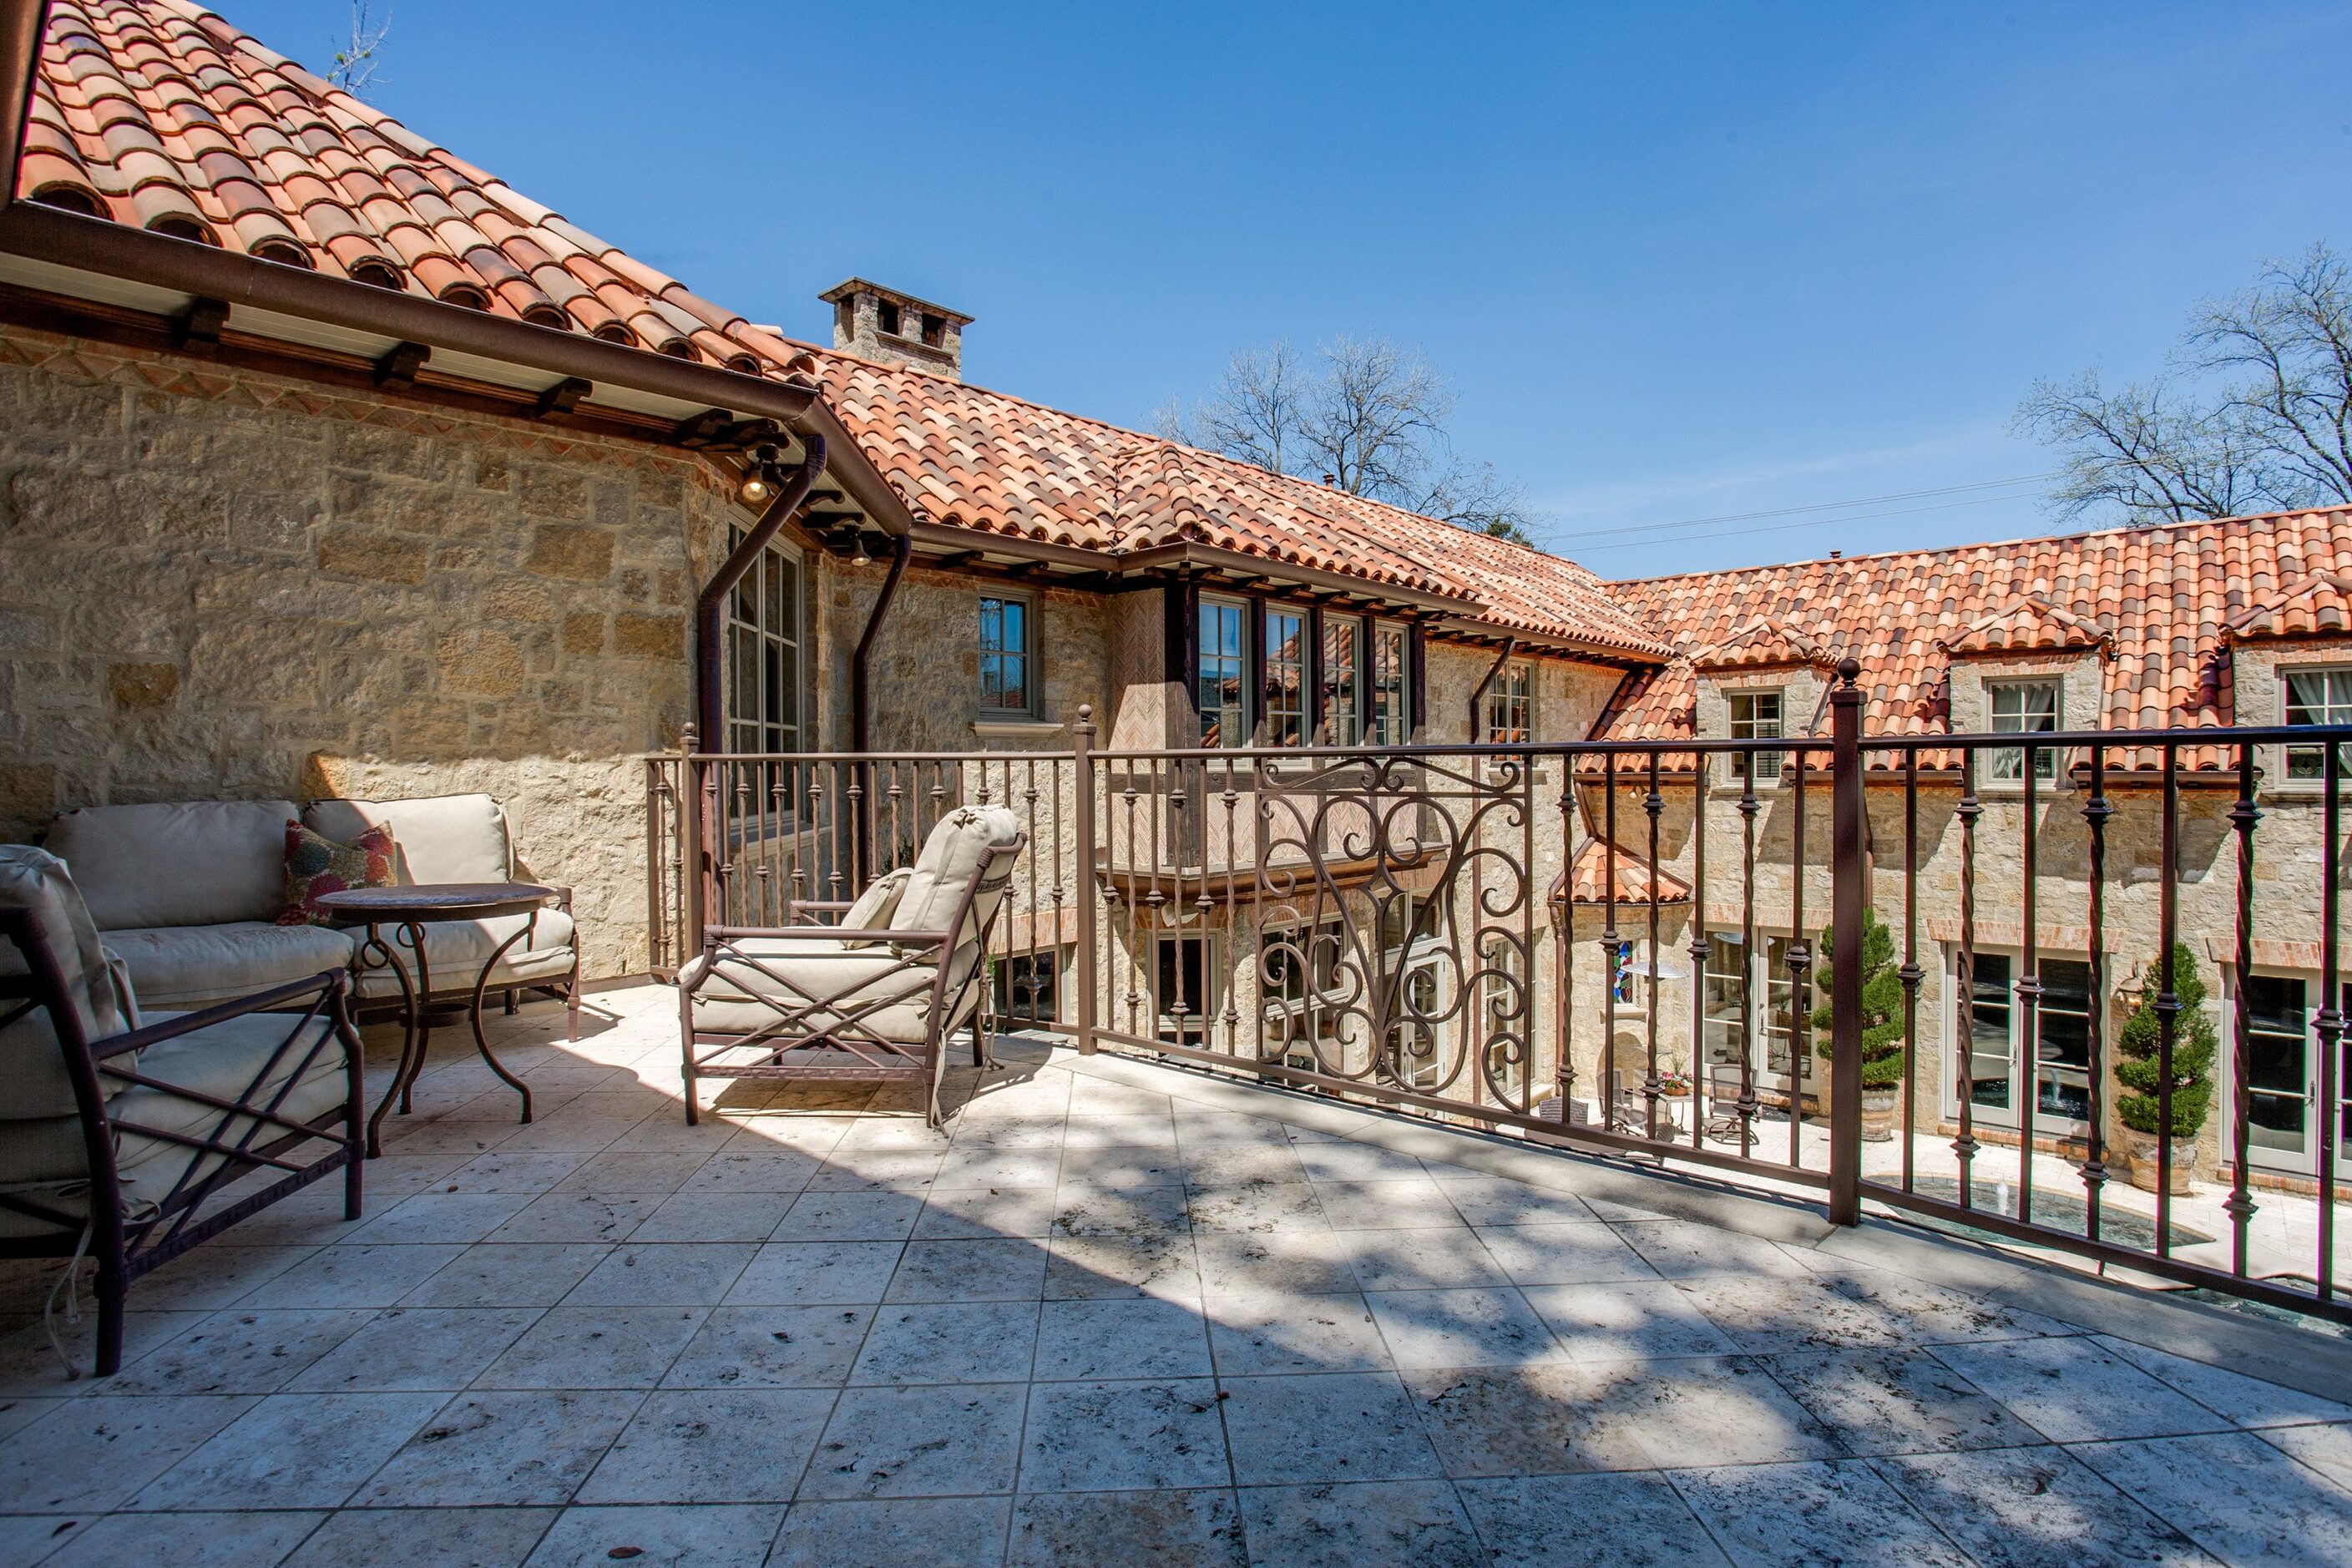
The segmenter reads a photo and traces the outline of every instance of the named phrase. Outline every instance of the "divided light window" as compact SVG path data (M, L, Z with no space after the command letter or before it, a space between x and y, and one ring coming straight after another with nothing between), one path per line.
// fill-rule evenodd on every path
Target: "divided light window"
M1307 619L1301 612L1269 606L1265 614L1265 745L1295 746L1305 742L1308 727L1308 689L1307 679Z
M1205 746L1240 746L1247 744L1250 726L1245 699L1247 616L1242 603L1202 596L1199 610L1199 654L1197 704L1201 726L1201 743Z
M1362 738L1362 675L1360 653L1363 622L1351 616L1327 616L1323 621L1321 673L1324 689L1326 744L1339 746L1354 745Z
M704 742L721 742L727 751L741 753L785 753L802 751L802 615L801 564L797 556L772 545L760 556L729 598L727 627L727 735ZM744 531L736 529L732 541L740 546Z
M1510 661L1505 665L1486 691L1484 741L1489 744L1524 744L1532 741L1531 714L1532 706L1533 666L1526 661Z
M1783 735L1783 692L1778 689L1728 693L1729 738L1735 741L1776 740ZM1753 753L1757 775L1762 779L1777 778L1782 764L1782 752L1777 750L1759 750ZM1734 752L1729 757L1732 778L1744 781L1748 776L1748 753Z
M979 636L979 706L985 711L1025 715L1034 710L1031 674L1032 607L1025 598L983 595L980 600Z
M1370 654L1370 707L1368 741L1378 746L1401 746L1409 742L1408 637L1404 626L1377 620L1372 624Z
M1990 688L1991 731L1996 733L2053 733L2058 730L2059 683L2053 681L1992 683ZM1995 781L2021 782L2024 776L2025 752L2021 748L1990 751L1990 774ZM2045 782L2056 779L2057 749L2044 747L2034 753L2034 778Z
M2290 725L2324 725L2352 724L2352 668L2284 671L2286 689L2285 722ZM2325 779L2325 752L2320 745L2305 744L2286 748L2286 775L2289 779L2318 781ZM2352 777L2352 743L2338 744L2339 778Z

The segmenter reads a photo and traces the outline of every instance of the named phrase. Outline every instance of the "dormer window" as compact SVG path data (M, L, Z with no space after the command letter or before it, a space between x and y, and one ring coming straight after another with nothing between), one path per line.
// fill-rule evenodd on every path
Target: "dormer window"
M1990 682L1988 689L1990 726L1993 733L2053 733L2059 729L2060 683L2054 680ZM2026 774L2024 748L2004 748L1987 752L1993 781L2021 783ZM2034 778L2041 782L2055 781L2058 751L2045 746L2033 753Z
M2284 669L2285 722L2289 725L2352 725L2352 668ZM2317 782L2325 779L2325 748L2319 744L2287 746L2285 773L2290 780ZM2340 746L2338 779L2352 777L2352 746Z
M1784 735L1784 691L1780 689L1727 693L1729 715L1728 737L1736 742L1779 739ZM1782 766L1782 752L1776 749L1731 753L1729 761L1733 779L1744 781L1748 778L1748 764L1751 754L1759 779L1777 778Z

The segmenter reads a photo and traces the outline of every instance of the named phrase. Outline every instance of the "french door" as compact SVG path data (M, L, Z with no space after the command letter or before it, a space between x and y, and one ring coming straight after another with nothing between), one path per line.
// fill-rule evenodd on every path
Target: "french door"
M2016 988L2023 974L2018 955L1979 950L1971 955L1966 1039L1955 1016L1948 1036L1964 1048L1952 1052L1953 1078L1948 1091L1955 1106L1964 1096L1976 1123L2019 1127L2022 1097L2030 1092L2036 1131L2070 1132L2088 1126L2092 972L2086 961L2041 956L2035 967L2041 993L2030 1022ZM1959 1071L1964 1051L1965 1079Z
M1811 1086L1812 1063L1793 1053L1790 1016L1793 987L1787 963L1790 937L1759 934L1751 951L1737 931L1709 932L1704 980L1704 1039L1709 1082L1716 1081L1717 1068L1735 1068L1743 1062L1751 1064L1757 1087L1786 1093L1797 1081Z
M2244 980L2249 1025L2246 1045L2247 1138L2250 1164L2306 1175L2315 1174L2322 1116L2326 1113L2320 1101L2321 1043L2315 1026L2322 989L2316 979L2256 973ZM2344 1140L2352 1131L2352 1110L2343 1099L2347 1068L2352 1068L2352 1037L2338 1040L2336 1151L2339 1171L2345 1167ZM2352 1007L2352 984L2344 987L2338 1008ZM2225 1070L2234 1070L2235 1054L2224 1050ZM2234 1096L2224 1096L2224 1107L2235 1107ZM2225 1040L2233 1012L2225 1014Z

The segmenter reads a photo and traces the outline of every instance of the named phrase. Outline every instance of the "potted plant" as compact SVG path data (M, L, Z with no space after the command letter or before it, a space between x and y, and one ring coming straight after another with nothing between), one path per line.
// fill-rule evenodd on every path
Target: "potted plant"
M1675 1098L1686 1098L1692 1093L1693 1080L1689 1075L1678 1069L1668 1069L1659 1074L1660 1092L1664 1096Z
M2188 1194L2196 1139L2210 1106L2213 1092L2212 1073L2218 1052L2218 1030L2202 1005L2208 993L2189 944L2179 942L2172 954L2172 988L2178 1003L2171 1055L2170 1127L2165 1129L2160 1024L2156 1002L2164 986L2163 960L2152 958L2141 982L2137 1005L2116 1036L2115 1075L2122 1089L2116 1100L2116 1114L2126 1129L2133 1185L2154 1193L2160 1180L2159 1135L2171 1138L2172 1193Z
M1877 1142L1891 1139L1898 1124L1905 1074L1902 982L1894 963L1895 942L1891 931L1870 909L1864 908L1862 951L1862 1122L1864 1139ZM1832 1008L1825 1003L1813 1015L1817 1053L1826 1063L1832 1054ZM1833 965L1824 958L1817 973L1817 984L1824 998L1832 994ZM1819 951L1825 955L1833 952L1832 933L1823 930Z

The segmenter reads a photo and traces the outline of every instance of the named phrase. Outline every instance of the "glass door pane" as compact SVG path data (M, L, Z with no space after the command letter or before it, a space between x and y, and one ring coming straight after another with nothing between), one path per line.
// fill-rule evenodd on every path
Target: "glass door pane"
M2036 1119L2085 1121L2089 1113L2088 1070L2089 1067L2090 970L2086 962L2044 958L2037 964L2042 991L2036 1020Z
M2004 954L1979 952L1973 955L1970 992L1971 1005L1968 1046L1968 1099L1979 1110L2007 1111L2011 1109L2011 958Z
M2310 1024L2306 984L2300 979L2253 974L2246 983L2250 1028L2247 1043L2248 1137L2251 1149L2299 1157L2309 1150Z

